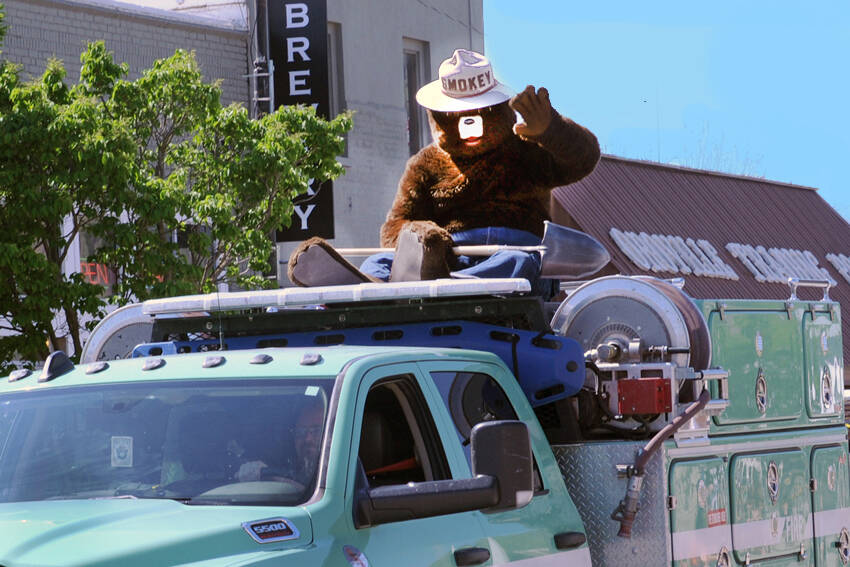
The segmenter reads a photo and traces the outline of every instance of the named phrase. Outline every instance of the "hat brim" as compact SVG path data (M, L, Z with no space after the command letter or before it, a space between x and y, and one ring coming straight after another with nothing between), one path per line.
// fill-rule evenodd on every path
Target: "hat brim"
M440 80L435 80L419 89L416 95L416 99L419 104L431 110L443 112L459 112L478 109L502 103L511 99L515 93L507 86L497 82L495 86L482 94L473 96L458 98L451 97L443 93Z

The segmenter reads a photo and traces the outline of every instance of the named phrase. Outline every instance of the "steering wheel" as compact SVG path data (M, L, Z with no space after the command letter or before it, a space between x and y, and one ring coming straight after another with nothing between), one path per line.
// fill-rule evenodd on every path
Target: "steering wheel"
M276 482L286 484L296 489L292 492L299 492L305 490L306 486L302 483L292 478L287 476L280 470L268 467L262 469L260 476L260 482Z

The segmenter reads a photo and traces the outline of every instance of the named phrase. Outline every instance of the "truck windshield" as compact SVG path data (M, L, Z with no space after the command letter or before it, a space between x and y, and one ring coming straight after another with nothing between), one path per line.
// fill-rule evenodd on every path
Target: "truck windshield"
M308 500L315 487L324 428L333 379L214 380L101 385L0 395L0 502L103 498L171 498L187 504L242 505L298 505Z

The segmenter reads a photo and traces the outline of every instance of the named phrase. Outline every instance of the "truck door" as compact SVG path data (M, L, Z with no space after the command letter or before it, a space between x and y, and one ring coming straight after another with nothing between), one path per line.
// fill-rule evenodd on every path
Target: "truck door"
M553 456L528 404L521 404L525 399L514 378L496 365L482 364L469 364L464 367L460 362L419 362L424 372L432 378L444 405L443 416L455 430L456 436L451 445L458 458L459 473L469 478L471 474L469 437L472 427L483 421L521 419L529 425L535 461L535 493L529 505L519 509L475 512L488 539L494 565L518 561L523 565L553 565L590 566L591 560L581 519L566 490ZM511 403L511 399L519 400L520 404Z
M415 365L393 365L372 370L366 374L358 391L349 470L348 492L356 491L356 475L364 473L369 487L373 487L424 481L452 479L452 474L444 448L444 438L453 432L440 433L433 417L432 406L425 394ZM346 546L351 565L392 566L431 566L450 567L485 564L489 557L486 538L474 512L463 512L433 517L392 522L353 530L352 543Z

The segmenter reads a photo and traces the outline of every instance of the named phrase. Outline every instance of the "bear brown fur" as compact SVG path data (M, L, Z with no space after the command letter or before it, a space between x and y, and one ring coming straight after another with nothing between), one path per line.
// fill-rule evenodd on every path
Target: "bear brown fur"
M552 115L548 127L538 136L521 136L514 133L515 115L511 101L465 112L451 113L428 110L434 141L410 158L400 181L394 201L380 232L382 246L393 247L402 228L409 222L431 221L449 233L491 226L500 226L523 230L543 237L544 221L549 219L548 209L551 189L575 182L589 174L599 160L600 150L595 136L587 129L560 115L549 105L547 95L546 103ZM457 124L461 116L482 115L483 135L477 145L470 147L459 136Z

